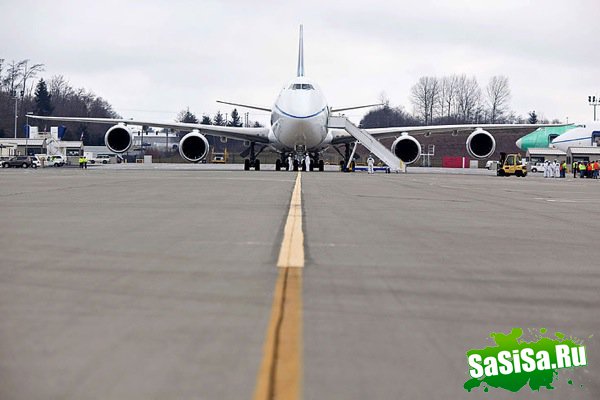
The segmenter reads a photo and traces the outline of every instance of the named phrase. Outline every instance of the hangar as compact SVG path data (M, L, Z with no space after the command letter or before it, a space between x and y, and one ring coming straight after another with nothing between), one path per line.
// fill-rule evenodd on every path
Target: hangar
M543 163L546 161L553 161L555 160L560 161L564 160L567 156L565 152L557 149L546 147L544 148L529 148L526 153L526 157L529 162L533 164L538 163Z
M600 147L592 146L590 147L572 147L568 148L567 153L567 163L582 161L591 161L600 160Z

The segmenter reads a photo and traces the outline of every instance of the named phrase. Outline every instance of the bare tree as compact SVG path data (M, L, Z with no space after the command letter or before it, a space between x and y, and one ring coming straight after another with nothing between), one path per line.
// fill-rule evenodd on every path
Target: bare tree
M510 98L510 91L508 78L505 76L493 76L488 83L486 90L486 98L489 110L490 123L496 123L499 118L501 118L508 108L508 102Z
M22 84L21 98L23 98L26 94L30 97L34 86L33 83L27 91L27 81L31 78L35 78L38 73L44 71L44 64L34 64L29 68L28 65L29 60L24 60L24 64L23 68L21 84Z
M23 75L22 71L27 62L27 60L16 62L13 60L9 65L7 71L7 75L4 79L4 85L10 87L9 91L11 95L16 96L18 95L17 90L20 83Z
M449 120L452 115L453 108L455 108L457 85L458 78L455 74L450 76L446 76L442 78L440 86L439 104L440 110L441 108L440 116Z
M475 77L469 78L464 75L459 76L457 82L457 90L456 95L458 116L460 122L467 123L473 122L476 118L476 112L481 102L481 90Z
M416 114L423 119L425 124L430 124L433 120L435 107L437 104L440 91L440 85L439 80L435 77L429 77L425 76L420 78L416 84L411 89L411 101L415 109Z

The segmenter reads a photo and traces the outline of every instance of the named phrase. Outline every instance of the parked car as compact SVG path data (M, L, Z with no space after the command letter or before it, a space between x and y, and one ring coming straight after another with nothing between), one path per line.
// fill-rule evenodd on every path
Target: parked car
M110 164L111 162L111 156L107 154L100 154L93 158L92 158L87 161L91 164Z
M66 161L64 157L61 155L51 155L47 157L46 162L46 166L51 167L49 166L60 167L66 165Z
M539 163L539 162L537 163L528 165L529 170L533 173L538 172L542 172L542 174L545 170L545 164L543 163Z
M33 161L32 157L26 156L15 156L6 161L3 162L2 165L3 168L17 167L28 168L28 167L37 168L37 164L33 162Z

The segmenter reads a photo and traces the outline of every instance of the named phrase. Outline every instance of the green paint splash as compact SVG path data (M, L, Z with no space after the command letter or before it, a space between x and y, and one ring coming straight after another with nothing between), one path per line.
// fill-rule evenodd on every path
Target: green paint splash
M471 378L464 383L464 388L469 392L485 383L485 393L488 387L499 388L513 392L517 392L528 384L532 390L538 391L543 387L549 390L554 389L553 385L554 379L558 377L557 358L555 352L556 345L566 345L570 347L581 346L581 341L576 338L566 338L563 333L556 332L554 336L558 339L552 339L542 335L548 331L544 328L540 329L540 335L535 335L536 341L528 342L522 339L523 332L522 328L513 328L509 334L494 332L490 334L497 346L469 350L466 354L467 358L473 354L479 354L484 361L487 357L498 358L498 352L507 351L512 354L513 350L520 350L524 348L532 348L536 354L540 351L545 351L549 354L551 369L541 370L536 369L531 372L512 373L507 375L484 376L480 378Z

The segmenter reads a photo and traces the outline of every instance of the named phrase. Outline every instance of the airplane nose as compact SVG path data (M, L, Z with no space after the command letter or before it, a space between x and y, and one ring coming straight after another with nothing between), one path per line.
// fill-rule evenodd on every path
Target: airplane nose
M515 143L518 148L521 149L522 149L522 138L519 138Z

